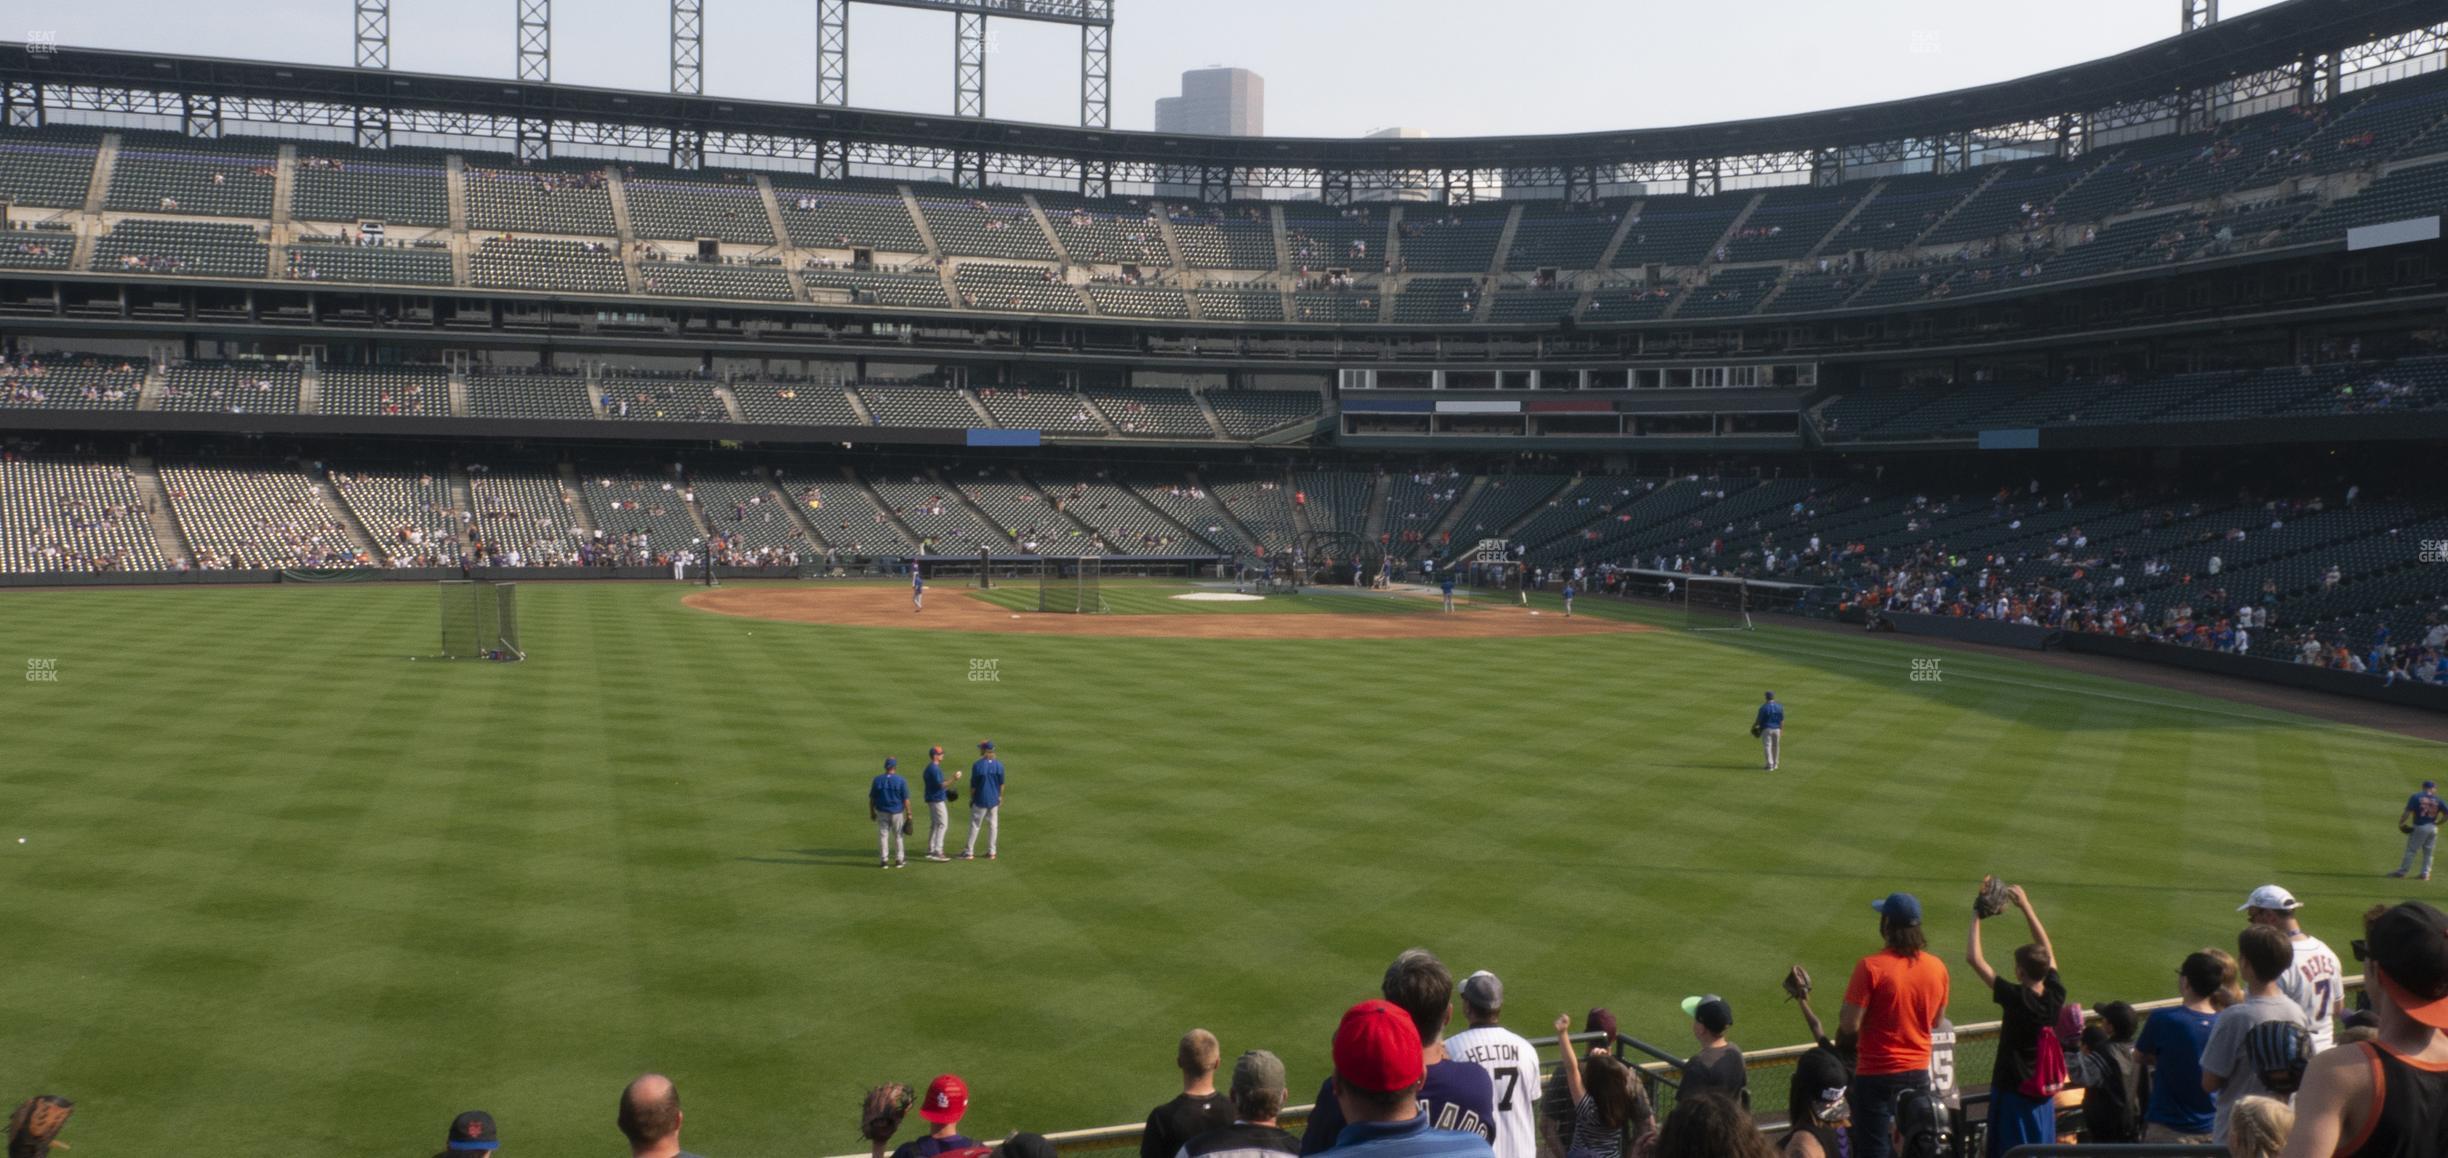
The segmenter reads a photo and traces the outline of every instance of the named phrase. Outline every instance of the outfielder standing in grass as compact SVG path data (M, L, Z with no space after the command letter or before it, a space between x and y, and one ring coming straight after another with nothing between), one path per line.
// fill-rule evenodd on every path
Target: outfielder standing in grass
M1781 732L1784 719L1784 707L1776 701L1774 692L1765 692L1765 700L1755 716L1752 734L1762 740L1766 760L1765 767L1769 772L1778 770L1781 751Z
M2406 836L2404 856L2398 869L2386 875L2392 878L2403 878L2413 871L2418 852L2420 856L2420 879L2429 880L2441 817L2448 808L2436 790L2436 781L2424 780L2420 791L2410 797L2400 818L2399 828Z
M987 859L996 860L999 835L999 814L1000 796L1005 776L1003 765L996 756L994 743L990 740L979 743L980 758L973 763L970 773L973 786L967 846L960 859L974 859L977 841L981 828L987 832Z
M944 751L940 745L930 747L930 759L922 774L923 798L928 807L930 822L926 859L941 862L950 860L943 851L948 828L948 804L958 800L958 791L949 787L941 763ZM950 783L957 783L962 774L956 771L951 776Z
M880 843L880 868L906 866L905 835L908 785L897 772L897 759L889 757L884 761L884 770L871 781L869 801L871 819L877 823Z

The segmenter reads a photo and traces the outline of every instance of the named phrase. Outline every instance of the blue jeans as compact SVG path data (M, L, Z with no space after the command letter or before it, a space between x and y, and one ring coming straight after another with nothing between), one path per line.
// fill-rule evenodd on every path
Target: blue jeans
M2056 1141L2055 1103L2049 1098L2034 1099L2023 1096L2019 1092L1991 1087L1987 1136L1987 1155L1996 1156L2023 1145L2047 1145Z
M1898 1099L1907 1090L1929 1090L1931 1077L1925 1068L1893 1074L1855 1077L1849 1088L1848 1097L1852 1112L1852 1158L1892 1158L1895 1150L1893 1138Z

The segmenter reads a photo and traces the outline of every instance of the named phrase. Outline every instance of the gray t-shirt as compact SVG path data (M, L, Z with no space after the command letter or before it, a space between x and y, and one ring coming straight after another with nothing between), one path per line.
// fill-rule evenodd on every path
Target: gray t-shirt
M2279 1020L2306 1027L2305 1011L2292 1000L2282 995L2249 998L2216 1014L2201 1060L2202 1072L2221 1076L2226 1082L2216 1095L2216 1116L2213 1139L2217 1145L2226 1145L2232 1108L2237 1100L2250 1095L2277 1096L2264 1086L2250 1058L2246 1042L2252 1030L2262 1024Z

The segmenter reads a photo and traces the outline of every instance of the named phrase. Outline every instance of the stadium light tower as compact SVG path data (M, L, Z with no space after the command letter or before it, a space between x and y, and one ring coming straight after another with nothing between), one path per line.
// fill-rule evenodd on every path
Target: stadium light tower
M388 69L390 65L390 24L388 0L355 0L355 62L357 68Z
M549 82L551 78L551 0L517 0L516 46L517 78L522 81Z
M987 25L988 16L1080 26L1081 30L1081 126L1092 128L1110 128L1111 33L1115 0L876 0L817 0L817 105L836 107L848 105L847 82L848 11L852 2L947 13L954 17L954 115L980 119L987 115L986 84L987 58L993 51Z
M2207 28L2218 21L2218 0L2180 0L2182 11L2182 32L2189 33Z
M703 0L671 0L671 91L676 94L699 95L703 94Z

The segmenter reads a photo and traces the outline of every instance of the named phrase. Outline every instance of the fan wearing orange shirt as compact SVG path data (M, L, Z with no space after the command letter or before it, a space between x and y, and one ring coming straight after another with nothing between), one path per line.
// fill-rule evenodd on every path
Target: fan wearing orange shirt
M1948 1002L1949 978L1944 962L1926 950L1920 902L1911 894L1898 892L1871 906L1879 913L1884 949L1857 962L1845 991L1837 1039L1838 1051L1856 1056L1855 1076L1850 1087L1853 1158L1893 1158L1893 1127L1899 1100L1908 1093L1930 1091L1931 1028L1943 1017Z

